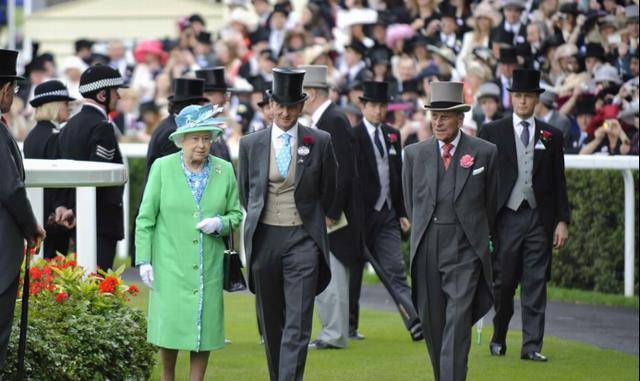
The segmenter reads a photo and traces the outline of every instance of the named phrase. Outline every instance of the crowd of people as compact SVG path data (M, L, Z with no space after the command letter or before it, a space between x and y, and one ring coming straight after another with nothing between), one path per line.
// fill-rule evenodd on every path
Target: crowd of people
M359 329L359 299L364 264L369 261L393 298L412 341L426 340L436 380L465 380L471 325L494 305L496 312L490 353L503 357L515 290L521 284L525 333L521 353L522 360L547 361L541 353L552 247L562 247L567 240L570 215L566 192L563 154L638 154L639 107L638 5L621 1L485 1L385 0L310 1L297 14L289 1L229 0L227 23L211 28L198 13L179 19L176 39L138 41L130 52L122 42L77 40L74 54L59 65L53 54L36 52L22 78L15 68L17 52L5 50L0 72L3 122L12 136L3 137L15 186L1 190L3 212L8 199L25 204L21 160L11 140L24 140L25 158L70 159L122 163L119 141L148 142L144 196L136 213L134 263L151 291L148 340L161 348L163 379L171 380L178 350L190 350L193 380L204 377L209 352L224 345L221 311L223 238L237 228L246 209L243 232L249 287L257 296L257 317L272 380L302 380L307 349L339 349L364 338ZM67 250L74 223L75 198L72 190L48 190L45 194L45 230L35 224L29 209L10 211L31 247L44 237L47 257ZM106 187L97 191L97 252L100 268L112 266L116 242L123 237L122 187ZM310 338L314 303L323 327L316 340ZM400 242L410 236L409 274L405 269ZM9 295L18 284L13 272L6 277L2 295ZM188 325L174 319L184 310L197 311Z

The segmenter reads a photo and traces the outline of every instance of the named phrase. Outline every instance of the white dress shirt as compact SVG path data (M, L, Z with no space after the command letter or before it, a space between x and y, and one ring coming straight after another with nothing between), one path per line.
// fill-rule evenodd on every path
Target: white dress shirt
M520 123L524 120L528 122L529 126L528 125L529 133L529 146L534 141L535 137L535 120L534 116L531 116L527 119L522 119L514 113L513 116L513 126L516 134L516 138L521 140L520 136L521 136L524 126Z
M453 145L453 147L450 152L451 157L453 157L456 151L458 145L461 138L461 132L459 129L457 135L452 142L449 143ZM438 140L438 143L440 151L440 156L442 157L444 153L444 146L446 143L442 141Z
M365 118L363 118L363 122L366 127L369 136L373 147L374 155L376 159L376 166L380 183L380 193L374 207L376 211L380 211L387 200L389 207L391 206L390 195L390 180L388 156L389 151L386 147L386 143L380 126L377 127L372 124ZM374 136L377 129L379 129L379 139L385 153L384 157L382 157L375 143Z
M311 122L312 120L311 126L312 128L316 128L319 120L322 116L323 114L330 105L332 101L328 99L316 109L313 113L311 117Z
M298 124L294 125L292 128L285 132L284 130L279 127L273 122L273 126L271 136L271 142L275 150L276 155L284 145L284 139L280 137L286 133L291 136L290 143L291 147L294 147L297 139L298 131Z

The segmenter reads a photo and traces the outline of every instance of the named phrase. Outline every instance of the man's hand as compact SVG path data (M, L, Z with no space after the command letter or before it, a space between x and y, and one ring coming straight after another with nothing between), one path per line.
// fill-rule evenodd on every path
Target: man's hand
M40 247L42 242L46 236L46 232L41 225L38 224L36 233L31 237L27 238L28 245L28 249L35 249L36 254L40 249Z
M53 218L53 222L57 224L61 225L68 229L73 229L76 224L76 220L75 215L72 209L68 209L63 206L59 206L55 211Z
M328 217L325 217L326 227L329 228L335 225L336 224L336 220L332 219Z
M411 224L409 220L405 217L401 217L399 220L400 226L402 231L405 233L409 231L411 227Z
M557 224L555 231L554 232L553 244L554 248L558 249L564 246L568 238L568 227L566 223L567 222L561 221Z

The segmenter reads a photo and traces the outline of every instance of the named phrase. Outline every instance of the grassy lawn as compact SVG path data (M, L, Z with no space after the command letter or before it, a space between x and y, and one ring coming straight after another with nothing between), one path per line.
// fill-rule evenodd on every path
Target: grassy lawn
M424 344L411 342L397 313L362 310L361 330L368 338L362 342L351 342L348 349L336 351L310 351L304 379L308 381L346 380L350 381L367 380L434 380ZM520 333L510 334L508 338L509 353L503 358L492 358L489 354L487 347L491 332L490 328L485 328L482 335L482 345L473 343L469 363L469 380L537 380L638 380L638 357L610 350L603 350L594 346L549 337L545 339L544 353L551 359L546 365L521 361L519 357ZM263 381L268 379L264 348L260 345L255 320L253 295L225 293L226 336L234 343L211 355L206 380L227 381ZM177 379L188 379L188 355L182 352L179 357ZM147 299L147 289L141 285L142 293L130 303L146 311ZM156 365L152 380L160 379L160 365ZM317 318L314 322L314 336L318 329Z

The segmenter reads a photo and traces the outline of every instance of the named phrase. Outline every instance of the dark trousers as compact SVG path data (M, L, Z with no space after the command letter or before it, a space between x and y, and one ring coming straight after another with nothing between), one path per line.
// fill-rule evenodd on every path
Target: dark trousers
M466 380L468 356L471 342L472 314L472 307L478 284L481 280L481 262L468 242L461 228L456 224L431 224L427 230L425 239L418 248L414 264L416 300L424 334L436 381L462 381Z
M97 234L97 264L98 268L105 270L105 271L112 268L114 259L115 258L117 241L119 241L115 239L107 236Z
M370 254L369 258L376 272L381 279L385 287L396 303L406 328L409 330L419 322L419 318L411 299L411 290L407 283L401 246L401 241L399 221L394 211L385 205L380 212L374 210L367 221L365 244ZM349 331L353 332L357 331L359 316L359 302L363 268L365 261L363 260L350 267L349 316Z
M44 258L54 258L59 254L57 253L67 256L69 248L69 242L70 238L73 233L73 230L69 230L61 226L51 225L46 225L45 228L47 235L44 241L44 252L43 254Z
M493 263L495 304L494 331L492 342L504 344L510 320L514 312L514 295L519 282L521 285L520 297L522 309L523 335L522 350L523 354L533 351L540 352L543 342L546 305L546 274L549 254L547 240L538 211L524 206L516 212L506 208L499 215L496 226L497 233L496 252Z
M13 282L0 294L0 381L2 378L2 372L4 368L7 352L12 325L13 318L18 289L19 277L17 276Z
M312 325L313 310L318 281L320 253L318 246L302 227L283 227L259 225L254 237L252 261L252 272L256 295L256 304L263 335L271 381L300 381L303 377Z

